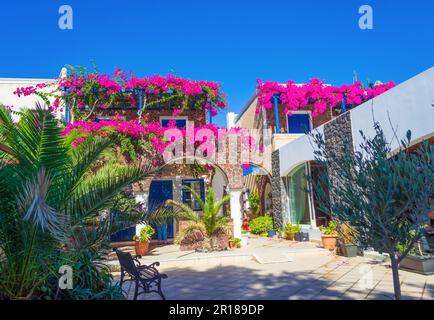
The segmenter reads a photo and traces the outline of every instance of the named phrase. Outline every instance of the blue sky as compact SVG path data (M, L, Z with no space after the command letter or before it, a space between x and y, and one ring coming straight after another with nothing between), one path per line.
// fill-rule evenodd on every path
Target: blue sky
M0 77L56 77L64 64L91 66L94 60L101 72L112 72L116 66L141 76L174 72L180 76L221 82L230 102L230 111L238 111L254 91L256 78L283 81L292 79L300 83L316 76L336 85L352 82L353 69L357 71L360 80L394 80L399 83L434 65L434 0L399 1L395 0L368 1L360 0L246 1L242 0L194 1L161 1L135 0L113 1L42 0L38 1L0 1ZM70 4L74 11L74 30L59 30L58 25L58 7L63 4ZM371 5L374 13L374 30L361 30L358 26L359 15L358 8L365 3ZM224 116L218 116L217 122L224 125Z

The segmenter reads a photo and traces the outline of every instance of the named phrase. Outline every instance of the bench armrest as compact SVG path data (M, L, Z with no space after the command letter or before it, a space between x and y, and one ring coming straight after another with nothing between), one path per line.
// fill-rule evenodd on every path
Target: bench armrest
M147 266L150 267L154 267L154 269L157 265L157 267L160 266L160 262L155 262Z
M139 259L141 259L141 256L139 255L137 255L133 257L134 262L138 265L136 266L139 267L141 266L141 263Z

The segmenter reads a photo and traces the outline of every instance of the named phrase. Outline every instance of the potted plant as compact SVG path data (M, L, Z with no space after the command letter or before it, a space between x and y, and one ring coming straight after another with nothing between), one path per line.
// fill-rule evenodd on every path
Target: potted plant
M409 251L409 253L401 262L399 267L405 270L414 272L426 275L434 275L434 255L431 248L429 238L433 236L428 228L426 228L425 235L411 247L410 249L408 245L400 243L398 246L398 250L401 252L405 251Z
M332 221L330 221L327 226L320 226L320 231L322 232L321 236L322 242L324 248L329 250L333 250L336 248L337 238L337 226L336 222Z
M147 254L149 250L149 242L152 236L154 235L155 231L153 227L151 225L147 224L140 231L140 232L139 236L135 235L133 239L135 242L135 251L136 255L141 256L143 256Z
M339 248L340 254L346 257L353 257L357 256L358 248L359 247L355 244L355 239L354 230L351 226L345 223L340 226L339 230L340 230L338 238L339 240Z
M295 240L298 241L309 241L309 233L307 232L303 232L300 225L297 225L295 236Z
M400 268L407 271L411 271L422 274L427 275L434 275L434 254L426 254L422 255L414 254L409 254L402 260L400 264Z
M273 238L271 237L275 237L277 236L277 232L270 224L267 229L267 233L268 237Z
M237 249L235 248L240 248L241 246L241 239L237 238L230 238L229 241L229 249L232 250Z
M291 240L291 241L295 240L295 237L297 233L301 232L301 227L298 225L294 225L290 223L288 223L285 227L284 231L285 237L287 240Z

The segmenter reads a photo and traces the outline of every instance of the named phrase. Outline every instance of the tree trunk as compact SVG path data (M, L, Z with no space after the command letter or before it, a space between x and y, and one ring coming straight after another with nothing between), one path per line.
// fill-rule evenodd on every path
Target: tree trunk
M210 241L210 250L213 251L214 251L214 237L212 236L211 235L209 239Z
M391 262L392 271L394 288L395 298L397 300L401 300L401 292L399 276L399 266L397 258L395 255L391 254L390 256Z

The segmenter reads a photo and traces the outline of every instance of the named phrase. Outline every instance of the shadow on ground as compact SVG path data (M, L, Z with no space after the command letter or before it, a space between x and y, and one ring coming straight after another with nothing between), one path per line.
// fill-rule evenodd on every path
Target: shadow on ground
M318 274L313 270L301 272L282 272L275 274L265 272L259 268L257 264L252 263L247 266L230 265L204 269L207 267L180 268L163 271L169 276L163 282L163 291L167 299L186 300L250 300L254 299L279 300L295 299L299 300L340 299L365 299L371 292L373 288L362 289L357 279L353 279L346 282L338 282L331 280L327 280L327 275ZM372 299L393 299L393 293L389 290L376 290L375 295L368 297ZM130 299L134 290L134 285L125 283L124 287ZM151 294L141 295L140 299L160 299L157 295Z

